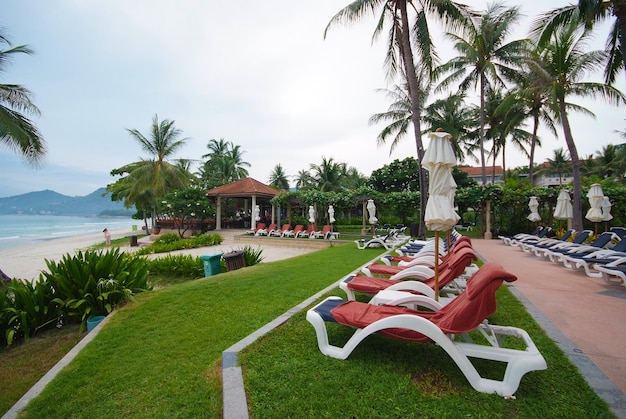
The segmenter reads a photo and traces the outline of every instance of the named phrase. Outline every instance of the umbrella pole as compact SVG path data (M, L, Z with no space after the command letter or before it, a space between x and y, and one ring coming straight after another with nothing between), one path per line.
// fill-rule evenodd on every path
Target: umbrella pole
M435 231L435 264L434 268L435 276L434 288L435 294L435 300L439 302L439 230Z

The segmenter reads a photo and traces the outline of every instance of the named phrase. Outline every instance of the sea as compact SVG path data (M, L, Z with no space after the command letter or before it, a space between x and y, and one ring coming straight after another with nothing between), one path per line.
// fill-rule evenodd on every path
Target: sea
M84 235L99 232L106 228L112 231L123 229L133 230L133 226L141 225L142 221L123 217L90 217L68 216L38 215L0 215L0 249L4 249L25 246L51 240L68 237Z

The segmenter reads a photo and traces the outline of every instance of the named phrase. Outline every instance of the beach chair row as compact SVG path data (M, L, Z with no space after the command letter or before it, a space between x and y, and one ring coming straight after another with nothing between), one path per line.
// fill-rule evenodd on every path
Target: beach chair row
M267 228L265 223L258 223L256 227L247 231L246 234L257 236L262 236L288 238L330 239L337 239L339 236L339 232L335 232L330 224L326 225L319 231L316 224L309 224L305 230L304 225L297 225L292 229L290 224L284 224L279 229L277 224L270 224Z

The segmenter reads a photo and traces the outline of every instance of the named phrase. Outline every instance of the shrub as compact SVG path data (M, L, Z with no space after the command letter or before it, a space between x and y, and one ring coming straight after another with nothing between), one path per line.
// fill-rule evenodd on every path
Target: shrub
M148 266L146 259L119 252L119 249L115 248L105 252L87 251L83 252L79 251L73 256L65 255L60 262L46 261L49 272L43 272L40 276L40 281L42 276L54 290L55 301L60 304L64 314L68 318L80 318L82 328L88 318L98 315L107 315L119 304L128 299L132 299L134 293L141 292L150 288L147 282Z
M156 244L168 244L175 243L179 241L184 240L177 234L172 233L168 233L161 236L157 238L154 242Z
M1 327L7 344L11 345L14 340L23 337L26 341L40 329L56 325L61 317L60 303L54 298L54 292L49 283L43 281L41 279L33 283L26 280L13 279L9 284L3 297L0 290L0 299L4 300L2 309L3 313Z
M259 263L263 260L262 253L262 248L253 249L250 245L246 245L243 250L246 266L251 266L255 265Z
M150 245L142 248L135 252L135 255L143 255L157 253L164 253L184 249L188 249L215 245L219 244L223 241L223 237L218 234L206 234L184 239L175 234L166 234L158 239Z
M190 255L168 255L166 256L157 258L153 260L149 261L149 271L151 275L165 275L179 277L187 277L191 279L204 277L203 262L200 257L194 257Z

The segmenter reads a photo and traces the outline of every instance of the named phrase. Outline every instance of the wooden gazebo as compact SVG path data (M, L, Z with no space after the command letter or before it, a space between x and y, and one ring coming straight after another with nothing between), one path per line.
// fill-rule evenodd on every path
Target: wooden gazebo
M222 226L221 220L222 216L221 211L221 198L241 198L246 199L245 203L248 203L247 198L251 199L251 208L255 208L257 204L257 198L270 199L280 192L250 177L222 186L207 191L206 196L216 198L216 230L221 230ZM275 209L272 205L272 220L275 220ZM246 213L248 208L245 208Z

